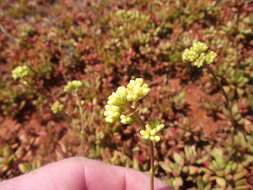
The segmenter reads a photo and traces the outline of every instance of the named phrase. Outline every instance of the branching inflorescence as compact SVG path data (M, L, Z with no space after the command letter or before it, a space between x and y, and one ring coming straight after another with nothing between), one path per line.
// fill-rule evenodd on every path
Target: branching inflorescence
M143 79L139 78L138 78L134 80L131 80L127 86L127 87L120 86L122 87L120 87L108 97L108 101L106 106L105 107L105 111L104 113L106 122L111 123L113 123L119 120L120 120L122 124L129 124L133 122L133 118L132 114L126 115L122 113L127 110L132 102L137 101L141 99L147 95L149 93L150 89L147 84L144 83Z
M143 98L150 92L150 88L147 85L142 78L137 78L130 81L127 87L122 86L120 87L108 97L107 105L105 106L105 110L104 114L105 118L105 122L112 123L119 121L123 124L130 124L136 121L141 125L141 127L146 129L140 130L140 134L142 138L148 140L150 143L150 154L151 172L150 189L153 190L154 188L154 142L160 141L160 137L156 134L165 126L157 121L145 125L145 124L140 117L136 108L133 103Z
M84 147L85 129L85 122L83 106L84 102L82 99L81 101L80 92L83 86L83 84L81 81L77 80L71 80L73 81L69 81L64 87L64 91L66 94L71 96L74 97L75 104L77 105L79 114L79 118L81 123L80 137L81 139L81 146L83 154L85 154ZM58 100L56 102L51 105L51 111L55 114L57 114L63 111L64 107L63 103L62 105Z
M208 53L206 53L208 49L207 45L201 42L194 42L191 48L185 50L183 53L182 57L183 61L192 63L192 65L197 67L199 68L204 66L207 70L212 76L222 92L225 99L225 106L228 111L228 117L232 126L231 129L232 134L231 137L232 146L234 146L235 142L234 141L236 131L238 127L238 124L234 116L233 112L232 101L230 100L228 95L223 86L222 81L224 81L228 83L224 77L220 76L219 77L209 65L209 64L214 63L217 56L216 52L211 51ZM231 156L232 158L232 154L231 152Z

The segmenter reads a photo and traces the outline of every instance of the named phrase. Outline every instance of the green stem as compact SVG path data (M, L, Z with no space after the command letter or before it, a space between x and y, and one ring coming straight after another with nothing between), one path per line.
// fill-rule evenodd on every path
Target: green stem
M150 161L151 169L150 184L150 190L154 190L154 142L152 141L150 141Z
M10 39L15 42L15 37L13 36L8 32L6 30L2 24L0 24L0 31Z
M139 124L140 125L144 128L145 128L145 124L138 113L136 109L131 107L131 105L128 105L128 107L132 113L133 115L133 116Z
M39 88L31 82L25 78L23 78L21 82L22 82L22 81L27 83L22 83L22 85L23 85L31 90L32 94L37 96L37 100L36 98L37 101L40 100L39 105L35 105L38 106L39 110L39 114L41 118L43 113L43 108L44 102L43 102L46 98L45 96L47 95L43 96L42 94L47 94L42 92L41 92Z
M83 151L82 150L83 154L84 155L85 155L84 146L84 114L81 103L81 100L78 94L79 93L75 93L75 95L79 111L80 118L81 122L81 132L80 130L81 134L81 147Z
M222 92L224 97L225 97L225 103L227 110L228 108L229 114L229 118L231 122L231 124L235 127L237 126L237 122L235 120L233 116L232 110L232 106L228 96L223 87L220 81L212 69L209 65L206 65L206 67L209 73L212 75L220 89L221 89Z
M150 181L150 190L154 190L154 142L150 140L149 143L150 141L150 166L151 170ZM130 106L129 107L129 108L133 114L134 117L139 124L140 125L144 128L143 129L145 128L145 124L141 118L140 117L138 113L135 109Z
M238 124L236 120L234 118L232 110L232 105L227 94L222 85L222 84L218 78L218 77L209 65L206 65L206 67L208 71L212 76L215 80L217 84L221 90L223 94L223 95L225 98L225 105L229 113L229 119L231 123L232 127L231 131L232 137L231 142L233 147L235 144L235 135ZM231 157L233 154L234 153L231 153Z

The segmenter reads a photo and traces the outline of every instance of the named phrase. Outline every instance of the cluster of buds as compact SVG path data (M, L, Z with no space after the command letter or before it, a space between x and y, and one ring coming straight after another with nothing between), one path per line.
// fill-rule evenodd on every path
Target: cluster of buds
M30 75L31 73L31 71L29 67L25 65L26 66L19 66L15 68L12 72L12 76L15 80L19 79L23 79L25 77Z
M127 95L126 97L128 102L136 101L141 99L147 95L149 93L150 89L147 84L144 83L143 79L139 78L138 78L134 80L131 80L127 86Z
M120 122L123 124L129 124L133 123L134 119L132 115L123 115L123 113L120 117Z
M125 124L129 124L133 122L133 117L130 115L124 115L122 114L123 112L127 107L130 103L141 99L147 95L149 93L150 89L147 84L145 84L143 79L141 78L136 78L135 80L131 80L127 86L127 87L120 86L122 87L120 87L108 97L107 105L105 106L105 110L104 114L105 118L105 122L112 123L118 120L121 120L121 123Z
M140 132L141 136L145 139L152 140L150 141L156 142L160 141L160 137L156 134L159 132L164 128L164 124L159 123L161 122L156 121L151 123L145 126L145 130L141 130Z
M215 52L211 51L207 53L208 47L205 43L199 42L194 42L191 48L185 50L183 53L182 57L183 61L192 63L192 65L197 67L199 68L206 64L210 64L214 62L217 55Z
M64 92L70 93L75 92L77 92L82 86L82 82L78 80L72 80L74 81L70 81L67 83L68 84L64 86Z
M64 109L64 105L62 104L58 101L56 101L51 107L51 111L55 114L59 113Z
M112 123L118 120L119 119L122 112L122 109L118 106L110 105L106 105L105 108L104 117L105 115L105 121L109 123Z

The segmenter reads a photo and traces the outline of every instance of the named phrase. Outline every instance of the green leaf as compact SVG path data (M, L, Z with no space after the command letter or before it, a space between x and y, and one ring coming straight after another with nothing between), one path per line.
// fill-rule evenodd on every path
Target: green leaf
M173 157L175 161L175 162L181 166L185 165L184 164L184 160L182 156L178 153L173 153Z
M179 188L177 187L181 187L183 185L183 181L181 177L176 177L173 182L173 186Z
M226 186L226 182L224 178L218 177L216 177L216 182L219 186L224 187Z
M239 111L238 110L237 104L233 104L232 107L232 113L235 114Z
M159 162L159 165L164 171L168 172L172 172L172 170L169 164L170 163L163 162Z

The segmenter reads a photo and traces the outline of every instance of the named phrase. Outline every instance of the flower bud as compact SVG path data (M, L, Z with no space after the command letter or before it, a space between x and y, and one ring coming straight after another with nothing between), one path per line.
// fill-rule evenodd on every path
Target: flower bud
M190 47L191 51L197 52L195 53L199 54L203 53L207 51L208 47L205 43L201 42L194 42L191 48Z
M123 124L129 124L133 123L134 119L133 116L129 115L121 115L120 118L121 121L119 121Z
M198 67L198 68L202 67L206 64L210 64L214 62L217 55L215 52L211 51L208 53L205 52L208 50L208 46L205 44L201 42L194 42L191 48L185 50L182 55L182 58L184 62L189 62L194 66Z
M142 78L136 78L135 80L131 80L127 86L127 101L131 102L132 101L136 101L141 99L149 93L150 89L147 84L145 84Z
M115 91L117 92L113 92L112 95L111 94L108 98L108 100L107 104L110 105L114 105L119 106L124 104L128 101L126 99L127 93L127 89L124 87L120 87Z
M183 53L182 58L184 62L191 62L195 61L198 57L198 54L195 52L189 49L186 49Z
M199 68L203 66L206 60L205 58L206 58L204 53L202 53L197 59L197 60L192 63L193 65Z
M141 138L152 140L150 141L156 142L160 141L160 137L156 134L161 131L162 128L164 128L164 124L162 124L158 122L152 122L151 124L147 124L145 127L145 130L141 130L140 133L140 135L143 137Z
M51 111L55 114L59 113L64 109L64 105L62 104L58 101L56 101L51 107Z
M205 60L207 64L210 64L214 62L216 57L217 57L217 54L215 52L211 51L206 55Z
M105 115L105 121L109 123L112 123L118 120L119 120L121 114L121 110L120 107L111 105L106 105L105 108L104 117Z

